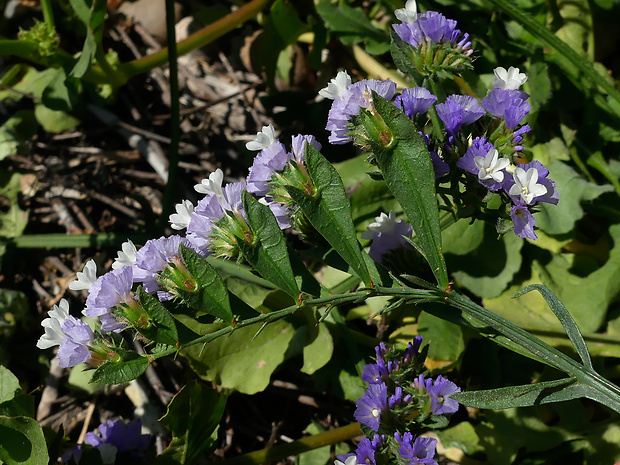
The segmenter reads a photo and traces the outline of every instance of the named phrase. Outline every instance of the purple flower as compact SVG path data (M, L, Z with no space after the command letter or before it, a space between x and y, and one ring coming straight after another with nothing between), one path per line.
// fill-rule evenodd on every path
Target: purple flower
M312 146L318 151L321 151L322 146L316 139L314 135L300 135L292 136L292 150L294 159L299 163L305 162L305 151L306 143L308 143Z
M457 161L457 167L473 174L477 175L478 181L488 189L495 192L503 188L505 181L509 176L506 175L505 169L508 164L508 160L501 158L496 158L493 164L493 157L497 152L494 146L483 137L475 138L463 157Z
M436 109L439 117L444 122L447 131L450 136L455 136L462 125L471 124L485 114L484 110L480 105L475 97L460 95L452 95L447 98L445 103L436 105Z
M110 313L113 307L123 303L129 304L136 301L131 292L133 284L133 267L123 267L109 272L101 276L91 288L86 303L84 314L89 317L99 316Z
M435 175L435 179L438 179L450 172L450 168L448 164L444 161L438 153L434 151L430 151L431 160L433 165Z
M371 384L380 384L388 379L388 372L386 368L384 360L377 360L377 363L373 364L367 364L364 368L361 376L362 380Z
M250 167L247 179L247 188L248 192L261 196L267 195L269 191L268 183L276 171L281 171L292 157L290 153L286 152L285 146L280 141L276 141L265 149L260 152L254 159L252 167Z
M329 112L326 129L332 132L328 141L333 144L344 144L352 141L352 137L348 136L349 128L346 126L350 123L351 117L359 114L360 108L370 108L372 104L372 90L387 100L392 100L396 90L396 85L393 81L387 80L382 81L376 80L363 80L349 86L343 94L342 98L335 99Z
M64 368L72 367L80 363L87 362L91 357L88 346L93 340L93 333L88 324L68 314L61 325L61 329L63 334L57 354L60 366Z
M457 21L448 19L440 13L433 11L428 12L418 15L416 21L399 24L393 24L392 27L400 38L404 41L415 47L422 45L426 40L437 44L444 43L448 43L455 44L458 50L460 50L468 56L472 54L471 45L471 41L469 41L469 33L462 34L460 30L456 29Z
M415 336L413 342L409 342L405 354L403 361L402 363L406 365L413 362L419 351L419 349L423 340L423 336Z
M370 257L377 262L381 262L385 254L395 249L402 247L410 248L411 246L405 238L406 237L411 238L413 231L412 226L403 220L396 221L395 213L390 211L388 215L382 213L368 226L367 231L363 232L361 236L364 239L372 239L372 242L369 253Z
M507 129L512 129L517 126L530 111L530 104L526 101L529 96L527 93L517 90L509 89L493 88L486 97L482 99L481 104L489 113L498 118L504 118Z
M399 452L403 459L410 460L409 465L414 464L420 464L437 465L437 463L434 459L437 440L420 436L413 441L413 435L409 432L405 432L402 438L397 431L394 435L396 442L400 445Z
M457 411L459 407L459 405L457 401L448 397L455 392L461 392L461 389L452 382L439 375L435 380L432 387L426 387L431 399L431 412L438 415L443 414L453 413Z
M371 442L369 438L365 437L358 443L356 452L357 464L361 464L376 465L375 456L377 446ZM375 435L375 437L380 437L379 435Z
M403 395L402 387L398 386L395 389L395 393L391 396L389 397L388 401L388 405L391 410L392 408L400 406L403 402Z
M109 420L99 425L98 429L100 436L92 432L87 433L84 439L86 443L94 447L99 447L103 444L109 444L113 446L120 452L131 451L144 451L148 446L151 440L151 434L141 434L142 421L138 418L126 424L121 420Z
M516 205L511 208L510 215L514 225L514 231L517 236L524 238L528 238L536 241L538 238L534 230L535 220L533 216L527 207L522 205Z
M374 431L378 431L380 424L382 412L384 412L387 408L387 386L384 382L380 384L371 384L361 398L357 401L356 405L357 407L354 416L357 421L366 425Z
M436 101L437 97L429 92L425 87L416 87L414 88L404 89L401 95L396 97L394 101L395 106L404 111L407 116L413 120L417 114L426 112Z
M167 267L169 263L173 263L177 266L182 265L179 249L181 244L191 249L203 257L207 255L187 239L177 235L173 235L168 237L163 236L158 239L149 240L137 253L134 267L133 282L141 282L145 291L152 294L159 291L160 287L157 281L160 272ZM167 292L157 293L161 301L173 299L173 295Z
M268 206L276 218L277 222L279 226L282 230L289 228L292 224L291 217L292 212L283 204L278 202L273 201L271 197L264 197L258 200L261 203Z

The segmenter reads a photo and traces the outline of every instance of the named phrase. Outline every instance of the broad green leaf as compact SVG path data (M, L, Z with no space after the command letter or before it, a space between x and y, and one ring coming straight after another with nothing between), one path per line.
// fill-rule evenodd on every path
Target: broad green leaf
M114 349L120 356L120 361L106 361L96 369L91 378L91 382L109 384L120 384L128 382L139 377L148 367L150 362L148 356L144 356L131 351L126 351L119 349Z
M243 256L262 277L272 282L283 290L297 303L300 293L291 265L285 239L274 215L268 206L260 204L252 195L244 190L243 195L243 203L253 235L251 243L242 238L236 238L238 246Z
M92 376L94 372L87 364L79 364L71 368L68 380L69 387L80 389L92 394L105 388L105 384L91 382Z
M519 386L513 386L494 389L475 391L466 391L452 394L451 397L466 406L487 409L504 409L518 407L525 407L547 403L558 402L575 399L585 396L585 389L572 378L567 378L559 380L549 381Z
M22 416L34 418L35 414L35 400L33 396L25 394L18 394L13 399L0 404L0 415L10 416L11 417Z
M355 228L352 222L350 204L341 179L334 167L310 144L306 144L306 161L309 173L314 183L316 190L315 195L310 195L297 188L287 186L287 190L293 199L299 206L312 225L330 244L351 267L353 272L361 278L369 286L372 281L371 276L365 262L356 234Z
M0 404L11 400L21 391L18 378L9 370L0 364Z
M299 36L308 30L308 26L301 21L293 3L287 2L283 0L276 0L271 7L271 21L276 32L285 45L293 45L297 40Z
M585 366L592 369L592 362L586 344L580 331L574 320L566 308L550 290L544 286L538 285L531 285L526 287L513 297L517 298L533 290L537 290L545 299L550 308L561 323L565 330L570 340Z
M547 167L549 171L549 178L555 181L560 197L558 205L541 204L539 213L535 213L536 225L548 234L564 234L572 231L576 221L582 218L584 214L580 202L593 200L603 193L613 191L613 187L608 185L598 186L583 179L569 166L562 162L554 160Z
M562 23L561 27L555 31L556 36L568 45L579 55L589 61L594 60L594 39L592 23L592 17L588 0L557 0L557 13L556 18L561 19Z
M234 318L229 301L227 288L222 279L208 261L197 254L188 248L181 245L180 248L181 257L187 269L199 285L198 289L190 291L179 289L178 293L186 304L198 312L198 315L203 314L208 314L221 319L228 323L232 323Z
M389 48L388 37L386 33L372 24L367 15L361 8L353 8L344 3L339 3L336 5L328 1L321 1L316 4L317 11L327 25L330 30L337 34L344 45L353 45L362 42L367 43L367 52L375 54L381 54L386 52Z
M318 323L308 325L308 331L303 351L303 365L300 371L307 374L312 374L327 364L331 359L334 348L333 338L326 324L322 322Z
M203 345L198 344L185 349L181 353L188 358L193 369L203 379L214 382L226 389L233 389L246 394L253 394L264 390L269 383L272 374L275 370L287 357L287 351L295 334L295 328L288 322L280 320L266 326L256 335L261 326L254 325L248 326L236 330L227 337L221 337Z
M472 223L470 219L460 219L442 232L442 239L443 251L446 256L449 254L461 256L469 254L478 248L481 244L484 238L484 222L475 220Z
M8 465L47 465L49 460L46 443L42 429L34 419L26 417L12 417L0 416L0 460Z
M429 152L416 127L406 115L392 104L373 92L373 101L378 116L372 116L366 112L363 123L370 137L369 144L376 158L378 166L383 174L387 186L399 202L411 223L421 250L441 288L445 288L448 284L447 270L442 253L438 206L435 195L434 171Z
M36 104L35 106L34 115L45 131L52 133L61 133L75 128L80 124L80 120L65 112L53 110L42 104Z
M147 328L136 327L135 329L141 334L148 339L155 342L173 346L177 346L178 342L178 335L174 320L169 312L156 297L149 294L139 285L137 292L138 301L148 316L151 326Z
M437 317L423 311L420 316L418 322L418 334L424 337L424 341L429 344L429 348L428 357L436 362L452 362L457 361L465 348L461 327ZM421 304L423 310L429 306L440 304Z
M446 259L450 267L451 272L459 286L465 287L476 295L485 298L498 297L509 284L521 266L522 258L520 251L523 245L523 240L512 233L508 233L498 238L494 226L484 223L482 229L483 239L478 248L465 255L446 255Z
M37 126L33 111L25 110L20 110L4 122L0 129L0 160L9 156L18 155L23 148L25 143L30 140L36 134Z
M464 421L452 427L441 430L437 430L436 433L440 440L443 447L448 448L454 447L460 449L468 455L471 456L479 452L483 452L484 450L480 443L480 439L471 423L466 421Z
M198 458L215 445L217 438L213 436L223 415L227 397L219 394L211 388L193 379L172 399L168 406L166 414L160 419L161 423L173 433L173 441L163 455L162 460L158 460L157 463L168 463L168 459L175 459L174 463L183 464L195 463Z
M300 454L296 457L295 465L325 465L332 464L330 446L326 445ZM316 435L325 432L325 428L317 420L313 420L305 429L305 432L310 435Z
M10 204L8 211L4 211L0 213L0 236L12 238L19 236L23 233L28 221L28 212L23 210L19 206L18 199L21 192L20 178L22 174L2 170L0 173L0 195L6 198Z

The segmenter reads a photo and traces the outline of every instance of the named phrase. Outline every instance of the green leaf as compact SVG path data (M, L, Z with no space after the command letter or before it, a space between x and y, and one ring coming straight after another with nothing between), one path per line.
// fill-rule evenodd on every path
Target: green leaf
M471 423L466 421L464 421L452 427L435 431L440 440L443 447L448 448L454 447L459 449L466 453L469 457L479 452L483 452L484 449L480 443L480 439Z
M97 47L101 46L101 42L105 17L107 10L107 4L106 0L93 0L88 13L87 19L85 13L87 6L86 2L79 0L70 0L73 7L81 21L86 25L87 33L81 55L76 64L70 73L70 76L77 78L83 77L89 69L91 63L94 59L97 51Z
M451 397L464 406L487 409L504 409L518 407L525 407L542 404L570 400L586 396L584 386L577 384L575 378L566 378L560 380L548 381L532 384L477 391L468 391L451 394Z
M0 365L0 404L4 402L12 400L21 390L18 379L11 371L4 367L5 366Z
M285 359L287 355L287 350L295 334L295 329L290 323L280 320L266 326L256 335L259 326L253 325L235 330L229 337L221 337L203 345L198 344L185 349L181 353L188 358L193 369L203 379L214 382L226 389L233 389L246 394L254 394L263 390L268 386L272 374L275 370Z
M373 100L377 116L372 116L367 112L363 112L364 118L363 123L370 136L369 143L388 187L399 202L413 227L421 251L427 260L440 287L445 289L449 283L446 265L442 254L438 204L435 197L435 182L434 171L429 152L414 123L400 110L373 91Z
M416 50L412 45L407 43L400 38L393 29L390 33L391 38L390 47L390 51L394 63L399 70L415 82L420 83L423 78L423 76L415 65L414 55L416 54Z
M177 291L186 304L196 310L199 314L208 314L230 323L234 321L232 310L230 306L227 288L224 282L217 272L210 264L207 260L201 257L197 253L182 245L180 247L180 253L184 264L199 286L195 291L188 291L181 289Z
M69 387L86 391L90 394L93 394L105 388L105 384L91 382L92 377L94 370L85 364L79 364L71 368L68 380Z
M541 285L534 284L526 287L516 294L513 298L519 297L533 290L537 290L544 298L551 309L563 326L570 340L580 357L584 365L592 370L593 368L589 352L580 330L572 317L560 300L547 288Z
M140 355L134 352L122 350L118 348L114 350L119 354L121 359L118 361L106 361L96 369L91 378L91 382L109 384L120 384L128 382L139 377L148 367L150 362L148 356Z
M448 254L461 256L466 255L474 251L482 244L484 237L484 222L476 220L472 223L470 219L460 219L442 232L443 251L448 261Z
M344 45L353 45L362 42L366 42L368 53L381 54L387 51L389 47L387 34L383 31L372 24L364 11L360 8L353 8L344 3L339 3L335 5L328 1L321 1L316 4L316 9L330 30L337 34Z
M522 257L520 252L524 241L512 233L506 234L498 238L494 226L483 222L482 229L482 240L479 247L466 255L456 256L451 254L446 256L451 272L459 286L463 286L478 296L485 298L492 298L500 295L509 284L521 267ZM480 226L474 226L475 229Z
M434 361L451 362L457 361L465 348L462 331L460 327L454 324L436 317L429 313L423 311L420 316L418 322L418 334L424 337L424 341L429 344L429 348L428 357ZM422 304L423 310L430 306L440 305L441 304Z
M0 170L0 196L7 198L10 205L9 209L0 213L0 236L8 237L10 238L19 236L23 233L28 221L28 212L23 210L19 206L19 196L21 192L21 187L20 182L21 174L17 173L12 173L5 170Z
M569 166L560 161L554 160L547 167L549 171L549 177L555 181L560 197L558 205L540 204L540 212L535 214L536 224L539 228L548 234L563 234L571 232L576 221L582 218L584 214L580 202L593 200L603 193L614 191L613 187L609 185L598 186L585 180Z
M364 259L356 234L355 228L352 221L350 204L341 179L334 167L310 144L306 144L306 161L309 173L315 185L316 193L311 196L299 189L287 185L287 191L299 206L312 225L330 244L351 267L353 272L361 278L367 285L371 285L372 280Z
M9 465L47 465L49 460L46 443L42 429L34 419L26 417L12 417L0 416L0 460Z
M161 423L173 433L173 439L170 445L164 452L162 456L156 463L166 463L189 464L193 463L208 450L215 445L217 438L214 434L222 417L226 403L226 396L220 395L209 387L193 379L172 399L168 406L166 414L160 419Z
M80 124L80 120L65 112L51 109L42 104L36 104L35 106L34 115L45 131L52 133L61 133L75 128Z
M245 239L236 238L238 246L243 256L261 276L278 286L296 301L298 301L300 293L291 265L285 239L274 215L268 206L260 204L252 195L244 190L243 195L243 203L253 234L252 243L248 243Z
M312 374L327 364L331 359L334 348L333 338L326 324L322 322L317 324L315 323L308 326L308 331L303 351L303 365L300 371L307 374Z
M30 140L36 134L37 128L36 120L32 111L26 110L20 110L4 122L0 129L0 160L10 156L17 155L23 148L26 142Z
M177 330L173 319L170 313L157 298L149 294L140 285L137 291L137 295L139 303L148 316L151 327L147 328L135 327L137 331L148 339L152 341L173 346L177 346L178 340Z

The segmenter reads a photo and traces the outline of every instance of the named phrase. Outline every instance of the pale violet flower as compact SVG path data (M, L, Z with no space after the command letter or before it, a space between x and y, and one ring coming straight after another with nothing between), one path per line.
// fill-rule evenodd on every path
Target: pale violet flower
M329 84L324 88L319 91L319 95L327 99L335 100L341 98L346 90L351 84L351 78L346 71L340 71L335 78L331 80Z
M69 314L69 305L66 299L61 299L58 305L54 305L52 309L48 312L49 317L45 319L41 322L45 332L39 339L36 345L39 349L46 349L60 344L61 340L64 335L61 328L62 324Z
M513 176L515 184L509 189L509 195L514 196L520 196L521 200L526 204L530 204L534 198L547 194L547 188L543 185L537 183L539 175L538 170L533 167L528 169L527 172L521 168L517 167L513 172Z
M120 246L122 250L117 253L117 257L111 266L114 270L122 268L127 266L131 266L135 263L136 259L137 250L135 246L131 240L128 240Z
M494 76L492 84L494 88L498 88L512 90L516 90L527 81L527 75L524 73L520 73L518 68L511 67L507 70L501 66L494 69Z
M357 457L354 455L350 455L352 456L347 457L345 461L344 462L340 460L336 459L334 463L334 465L357 465Z
M208 179L203 179L200 184L195 185L194 188L197 192L209 195L210 194L215 195L220 203L224 203L225 200L222 188L223 178L223 174L222 170L218 168L217 170L209 175Z
M176 213L169 215L169 221L171 224L171 228L177 230L181 230L186 229L191 219L191 215L194 211L194 207L193 203L189 200L184 200L175 206Z
M392 210L386 215L383 211L379 216L375 217L375 221L368 226L366 231L362 232L361 237L368 240L372 239L376 233L394 233L397 223L395 214Z
M491 149L485 157L479 156L474 156L474 161L479 170L478 175L478 180L483 181L492 180L496 182L502 182L504 179L504 174L503 170L511 163L507 158L499 158L499 152L495 149Z
M246 144L246 149L253 151L259 151L263 150L267 148L276 141L275 130L272 124L267 125L269 126L263 126L261 132L257 133L256 138Z
M79 290L89 290L94 283L97 279L96 272L97 274L97 267L95 261L91 259L85 265L82 272L77 272L76 276L77 279L68 284L69 289L76 291Z
M414 23L417 19L417 5L415 0L407 0L406 5L405 3L405 8L395 10L395 15L397 19L404 23Z

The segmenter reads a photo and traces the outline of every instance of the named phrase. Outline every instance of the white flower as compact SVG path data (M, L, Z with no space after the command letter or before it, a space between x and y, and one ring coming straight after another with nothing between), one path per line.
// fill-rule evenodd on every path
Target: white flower
M44 319L41 324L44 328L45 332L39 339L36 345L39 349L46 349L60 344L61 340L64 335L61 329L62 324L69 314L69 304L65 299L61 299L58 305L54 305L52 309L48 312L49 318Z
M212 194L217 197L219 202L223 205L225 202L225 200L222 188L223 178L223 174L222 170L218 168L217 170L209 175L208 179L203 179L200 184L195 185L194 188L197 192L205 194Z
M194 207L193 203L189 200L184 200L175 206L176 213L169 215L169 222L171 223L171 227L176 230L183 230L188 226L191 219L191 215L194 211ZM202 187L202 183L200 186Z
M404 9L396 9L394 13L397 19L404 23L414 23L417 19L417 6L415 0L407 0L406 4Z
M127 241L121 245L122 250L117 253L117 257L112 265L112 269L119 269L127 266L131 266L135 263L137 251L136 247L131 240L127 240Z
M517 89L527 81L527 75L524 73L520 73L518 68L511 67L507 70L501 66L494 69L494 76L492 84L494 88L499 88L513 90Z
M77 272L76 276L77 279L68 284L69 289L77 291L78 290L89 290L94 283L97 279L96 272L97 274L97 267L95 261L91 259L85 265L82 272Z
M537 183L539 173L537 169L533 167L529 168L527 172L521 168L517 167L513 173L513 176L515 184L509 189L509 195L514 196L520 196L522 200L525 204L530 204L534 198L541 196L547 193L547 188L543 185Z
M394 233L395 231L397 221L394 212L390 211L388 215L382 212L378 217L375 217L375 222L371 223L367 228L368 229L361 234L362 239L373 239L375 233L383 232L386 233Z
M337 459L336 461L335 459L334 465L357 465L357 457L354 455L347 457L346 461L344 462L341 461Z
M333 100L341 98L344 93L351 84L351 78L346 71L340 71L335 78L331 80L329 84L324 88L319 91L319 95L325 98Z
M275 142L275 130L272 124L267 125L269 126L263 126L262 131L258 133L255 139L247 143L246 146L247 149L253 151L260 151L265 149Z
M479 156L474 156L474 161L479 170L478 176L479 180L484 181L491 179L496 182L502 182L504 178L504 174L503 170L511 163L507 158L498 158L498 151L495 149L491 149L485 157Z

